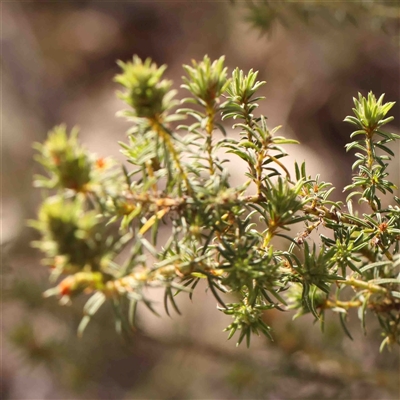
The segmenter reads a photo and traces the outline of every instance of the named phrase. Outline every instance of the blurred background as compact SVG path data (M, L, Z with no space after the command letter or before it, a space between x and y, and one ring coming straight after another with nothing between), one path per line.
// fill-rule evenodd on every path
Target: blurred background
M368 337L363 337L356 314L351 316L350 326L355 341L351 341L344 335L334 316L328 317L324 335L308 316L292 322L293 314L279 312L268 317L274 329L275 342L254 340L250 349L235 346L222 331L230 319L217 311L214 298L199 286L192 303L183 295L178 300L184 316L155 318L146 311L138 314L141 328L130 343L125 343L114 331L112 311L105 306L89 326L81 340L76 337L76 329L82 316L83 299L76 301L73 306L60 307L55 299L42 299L42 292L49 287L47 270L40 263L40 254L29 246L36 233L26 227L26 220L34 218L41 196L32 186L32 176L41 170L33 161L32 142L43 141L53 125L65 122L69 128L78 124L82 143L100 156L112 156L122 161L117 140L124 140L129 124L114 114L125 106L114 96L117 86L111 79L119 71L115 60L129 60L134 53L143 58L150 57L159 64L168 64L166 75L179 87L183 73L182 65L207 54L213 59L225 54L227 67L260 70L259 79L268 81L260 93L266 97L259 110L268 117L270 127L283 124L282 135L300 140L302 145L289 148L288 166L307 159L310 174L319 173L338 188L350 183L353 154L346 154L344 148L352 128L341 121L351 113L352 97L372 90L377 95L386 93L386 101L400 101L399 2L279 2L157 1L127 2L73 1L43 2L2 2L2 177L2 278L1 353L2 399L365 399L397 399L399 395L399 349L379 354L379 329L372 318L368 326ZM396 117L390 128L399 133L400 113L397 105L390 114ZM392 181L400 185L400 167L398 161L392 167ZM235 167L234 178L240 181L244 172ZM344 199L340 189L334 193L335 199Z

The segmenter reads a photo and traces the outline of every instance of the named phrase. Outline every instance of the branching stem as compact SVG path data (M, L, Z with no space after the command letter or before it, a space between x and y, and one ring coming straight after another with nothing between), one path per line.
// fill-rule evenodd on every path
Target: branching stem
M377 293L386 294L387 290L383 287L369 282L367 282L350 277L343 281L341 281L338 283L345 285L351 286L355 288L366 290L372 293Z
M185 183L187 192L191 193L192 190L186 172L182 166L178 153L175 148L171 140L170 134L166 131L161 123L158 120L154 119L150 121L152 128L156 131L159 136L164 142L173 159L181 177Z
M206 130L207 134L206 141L206 149L208 156L209 163L210 175L214 175L215 173L214 162L212 156L212 152L213 148L212 143L212 136L214 128L215 108L212 106L207 106L207 119Z

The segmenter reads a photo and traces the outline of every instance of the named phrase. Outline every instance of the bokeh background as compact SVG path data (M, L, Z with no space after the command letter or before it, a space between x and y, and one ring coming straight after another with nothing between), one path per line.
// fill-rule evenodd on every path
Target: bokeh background
M87 329L82 339L76 338L76 328L82 316L83 299L68 307L60 307L55 299L43 299L41 293L49 287L47 270L40 265L40 255L29 246L36 234L25 225L33 217L42 196L32 188L32 176L41 170L33 161L32 143L44 140L48 131L56 124L79 125L85 147L102 156L113 156L123 162L117 141L124 140L129 124L114 114L124 106L115 96L116 86L112 79L118 71L116 60L129 60L134 53L169 65L166 75L179 86L183 72L181 65L208 54L213 59L225 54L227 67L260 70L259 78L268 82L261 92L266 97L259 110L268 117L270 127L283 124L282 134L300 140L302 144L292 149L288 165L306 160L311 174L318 173L339 188L350 182L353 156L343 150L352 128L341 121L351 112L352 96L372 90L377 95L386 93L386 101L400 101L399 2L306 2L288 3L201 1L137 1L127 2L80 1L28 2L1 2L2 88L2 275L1 354L1 399L355 399L387 400L399 398L399 349L379 354L379 330L374 321L369 321L367 337L363 337L356 315L351 315L350 325L354 338L353 343L344 335L334 316L328 318L324 335L308 316L292 322L293 313L270 313L269 320L275 330L273 344L264 339L254 340L249 350L226 339L223 329L230 321L216 309L215 299L199 287L192 303L182 295L179 301L184 316L155 318L147 312L139 313L140 329L129 344L115 334L111 309L104 307ZM389 128L399 132L400 113L397 105L392 112L396 119ZM392 180L400 184L400 167L398 161L392 165ZM240 180L243 172L235 166L233 177ZM336 190L336 199L343 199L342 191Z

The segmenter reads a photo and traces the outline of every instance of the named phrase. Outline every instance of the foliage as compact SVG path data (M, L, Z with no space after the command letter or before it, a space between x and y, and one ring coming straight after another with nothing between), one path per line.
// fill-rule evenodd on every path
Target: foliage
M238 344L245 339L248 346L253 333L273 337L273 330L265 321L265 315L271 310L295 309L298 315L310 313L323 325L326 313L330 311L338 315L345 332L351 337L346 325L348 311L356 308L364 330L366 314L371 312L380 322L383 338L382 347L400 342L400 253L400 199L394 195L392 205L383 207L380 193L392 193L396 186L388 180L387 166L394 154L387 145L400 137L382 130L393 119L387 115L394 103L383 103L383 95L377 100L372 93L354 99L354 115L344 119L357 127L346 150L357 149L353 181L345 190L351 190L346 205L332 199L333 186L308 175L305 164L295 164L295 178L281 161L288 153L280 146L298 143L275 134L280 127L269 130L265 117L255 115L260 98L257 91L266 83L257 81L257 72L235 69L229 79L223 57L212 62L208 57L184 67L186 74L183 86L190 95L178 103L170 81L162 79L166 66L158 67L148 59L143 62L135 56L132 62L120 63L123 72L114 79L124 87L119 96L130 106L122 114L132 122L127 143L121 143L122 152L132 166L119 168L112 161L97 158L78 145L75 130L69 137L64 126L55 127L43 145L37 145L39 160L45 168L48 178L37 178L36 185L54 190L54 194L43 202L38 217L32 224L42 235L35 245L45 253L45 263L53 269L52 276L60 282L46 293L58 295L64 303L77 295L89 296L79 330L80 334L104 302L112 302L117 328L121 332L129 333L134 325L137 306L141 305L158 314L146 293L148 288L163 287L165 312L179 311L175 299L177 293L186 292L191 299L200 280L205 281L223 313L232 316L233 321L226 329L231 337L238 331ZM241 186L232 186L224 155L230 153L247 165L246 180ZM227 137L222 121L234 119L239 138ZM353 208L353 201L356 197L370 209L363 213ZM319 246L311 242L310 233L322 229ZM303 224L302 231L294 237L291 229L294 224ZM220 141L214 137L218 131L225 135Z
M289 29L298 22L314 29L319 27L328 25L332 27L361 26L376 30L380 30L388 34L398 36L399 34L398 25L399 17L399 2L393 1L383 2L379 0L361 1L329 1L317 0L313 1L301 0L294 1L290 0L258 0L260 1L246 0L243 2L238 2L231 0L231 3L241 5L245 11L246 15L246 20L257 30L262 34L270 34L279 25Z

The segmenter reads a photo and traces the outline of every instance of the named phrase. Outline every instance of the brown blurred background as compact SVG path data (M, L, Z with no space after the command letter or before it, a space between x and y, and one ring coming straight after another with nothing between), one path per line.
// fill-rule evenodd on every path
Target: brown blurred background
M338 188L350 182L353 156L343 150L352 128L341 121L351 112L352 98L360 90L365 96L370 89L377 95L386 93L386 101L400 101L399 9L393 7L386 16L348 14L349 23L343 21L341 3L329 7L323 16L317 15L307 23L292 15L291 4L286 4L284 24L272 20L273 29L266 36L248 20L249 11L243 2L168 1L116 2L84 1L36 2L2 2L2 271L2 312L1 327L2 349L2 399L355 399L397 399L399 395L399 350L379 354L379 329L371 319L367 337L363 337L356 315L351 315L352 342L344 335L333 316L328 319L324 335L308 316L291 322L292 314L272 313L276 341L254 340L250 349L236 347L222 330L230 321L218 312L213 297L199 287L192 303L183 295L179 300L184 316L158 319L147 312L138 314L144 332L136 333L132 343L124 343L115 332L111 310L104 307L79 341L75 330L81 318L83 300L70 307L60 307L55 299L42 299L41 293L49 286L47 271L40 264L40 255L28 245L35 235L26 225L26 220L34 217L41 195L32 188L32 176L40 170L33 160L32 142L43 140L54 125L63 122L81 127L81 139L89 149L103 156L114 156L122 161L117 140L124 140L129 125L114 114L124 106L115 96L116 84L111 80L118 71L116 60L129 60L134 53L169 65L166 75L178 85L183 74L182 65L207 54L213 59L225 54L227 67L260 70L259 78L268 82L261 91L266 97L259 110L268 117L270 126L283 125L282 134L300 140L302 145L290 149L292 157L288 162L307 160L311 174L319 173ZM398 105L391 114L396 118L391 128L398 133L400 120ZM400 184L398 159L392 168L392 180ZM344 199L338 189L334 197ZM261 15L268 23L271 14ZM240 171L235 171L235 178L240 179Z

